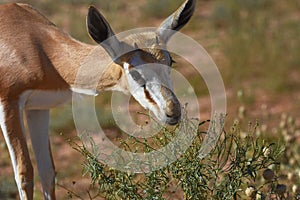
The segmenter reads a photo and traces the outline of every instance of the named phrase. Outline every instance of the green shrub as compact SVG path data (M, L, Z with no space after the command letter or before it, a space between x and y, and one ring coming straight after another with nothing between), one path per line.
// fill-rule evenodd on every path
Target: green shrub
M163 147L170 142L182 124L189 130L194 130L193 135L195 136L192 144L179 159L164 168L144 174L136 174L123 172L109 167L99 162L95 156L83 145L79 145L71 142L74 148L82 154L85 159L84 166L84 170L85 174L89 174L91 178L91 183L98 193L90 199L101 197L108 199L170 199L169 196L174 193L182 194L184 199L266 199L299 198L299 192L296 188L300 181L300 177L295 177L300 171L296 166L300 166L294 161L293 165L286 163L285 159L281 160L283 153L289 160L299 149L298 145L290 143L284 149L284 140L280 140L280 137L287 137L283 134L290 134L283 130L300 130L295 124L291 127L293 119L290 117L283 118L291 124L278 125L276 134L271 137L266 137L263 133L267 133L268 129L264 126L259 126L257 123L251 124L244 130L240 117L228 131L223 131L215 147L208 155L203 158L198 156L204 137L207 133L203 130L207 122L197 122L184 117L180 125L173 129L163 127L161 133L153 137L146 140L139 140L132 137L128 137L120 142L120 147L128 151L136 152L141 150L147 152ZM289 181L292 177L283 178L290 170L295 175L293 182ZM73 190L69 195L76 194ZM285 167L286 165L291 167L288 169Z

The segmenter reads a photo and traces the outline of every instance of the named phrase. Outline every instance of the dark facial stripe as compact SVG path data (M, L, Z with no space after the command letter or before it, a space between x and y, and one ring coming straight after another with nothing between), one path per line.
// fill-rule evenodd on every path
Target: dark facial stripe
M156 103L151 96L147 89L144 87L144 93L146 97L150 102L151 103L155 105L156 105Z

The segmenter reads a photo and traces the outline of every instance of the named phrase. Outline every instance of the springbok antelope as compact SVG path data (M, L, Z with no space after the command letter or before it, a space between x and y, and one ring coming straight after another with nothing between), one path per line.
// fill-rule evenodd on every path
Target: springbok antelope
M33 199L33 169L28 150L25 135L24 120L27 124L45 199L55 199L55 176L54 165L51 153L48 134L49 116L49 109L67 101L74 92L92 94L84 88L74 88L74 84L78 70L85 59L95 48L100 47L102 53L99 56L100 64L102 59L109 59L113 62L105 67L96 90L119 90L130 93L143 107L152 111L160 121L172 125L177 124L181 116L181 106L170 86L153 86L143 73L143 69L137 68L140 64L155 63L171 66L172 62L169 52L162 50L173 33L168 30L179 30L189 21L195 8L196 0L187 0L159 26L155 32L142 35L132 35L127 41L121 41L115 37L112 29L104 17L92 5L89 9L87 19L87 27L90 35L99 45L95 46L79 42L60 30L35 9L28 5L15 3L0 6L0 124L9 152L19 193L21 199ZM135 47L144 42L151 43L152 49L137 49L116 59L118 52L124 45ZM155 80L170 79L170 69L162 68L156 74ZM103 42L109 38L113 38L108 42ZM136 87L133 93L132 87Z

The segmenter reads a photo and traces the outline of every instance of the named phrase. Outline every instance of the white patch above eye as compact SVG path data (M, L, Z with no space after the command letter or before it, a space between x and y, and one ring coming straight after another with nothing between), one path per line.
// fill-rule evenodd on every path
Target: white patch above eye
M129 65L130 67L129 63L125 62L124 62L123 66L125 70L125 71L128 75L129 71Z

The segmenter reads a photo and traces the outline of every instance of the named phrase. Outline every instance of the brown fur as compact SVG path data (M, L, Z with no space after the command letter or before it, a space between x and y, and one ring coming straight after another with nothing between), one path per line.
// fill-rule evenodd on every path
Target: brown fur
M19 106L18 102L21 94L27 90L68 90L74 84L77 72L84 62L86 57L94 50L100 53L100 60L107 60L111 62L105 51L100 47L85 44L75 40L65 33L61 31L52 23L30 6L25 4L16 4L0 5L0 28L1 32L0 37L0 98L5 114L5 122L7 129L7 142L12 146L14 154L17 155L18 179L21 183L21 189L26 195L26 199L33 199L33 170L26 143L22 132ZM117 84L123 73L121 67L115 64L111 64L104 69L104 73L97 88L101 90L111 87ZM52 190L50 196L55 199L54 187ZM91 65L92 72L95 65Z
M0 6L0 13L7 13L0 16L0 28L2 31L0 37L0 74L2 74L0 81L0 99L16 99L26 90L32 89L55 90L65 90L70 88L74 83L78 69L90 53L97 48L101 51L103 60L110 59L105 51L101 47L85 44L75 40L65 33L61 31L53 24L38 12L26 4L9 4ZM111 64L105 71L100 81L99 89L104 89L116 85L122 74L122 68L115 64ZM13 35L9 30L14 30Z

